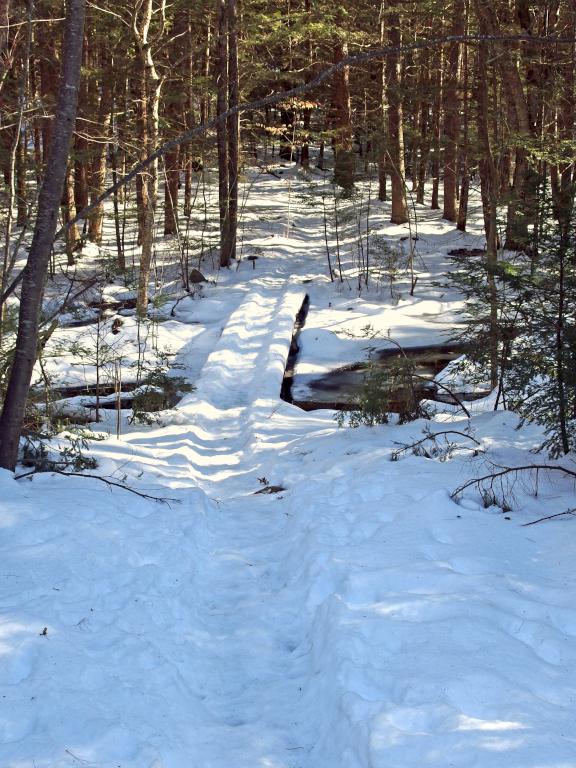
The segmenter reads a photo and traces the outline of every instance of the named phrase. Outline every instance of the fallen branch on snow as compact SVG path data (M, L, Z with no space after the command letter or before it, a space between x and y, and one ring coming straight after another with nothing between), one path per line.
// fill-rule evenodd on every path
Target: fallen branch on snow
M536 481L535 495L537 496L537 490L538 476L540 472L558 472L565 476L576 479L576 471L558 465L542 464L531 464L514 467L504 467L494 464L495 471L481 477L469 480L459 486L449 495L455 500L467 489L476 486L483 498L487 507L491 505L486 500L503 507L508 512L511 508L504 494L504 487L502 483L502 478L511 476L514 483L520 473L535 473ZM502 503L498 502L498 498L493 488L497 482L502 493ZM506 492L511 490L507 487Z
M179 503L179 499L168 497L161 497L148 494L137 490L120 482L114 481L99 475L80 473L82 472L68 472L63 470L59 470L55 468L51 468L48 472L64 476L71 476L84 478L95 479L106 484L110 487L117 487L134 494L142 498L166 504L170 502ZM23 479L34 475L40 471L35 468L31 471L14 477L15 480Z
M549 520L563 516L576 516L576 509L571 509L563 512L539 518L539 519L523 524L522 527L528 527L544 521Z

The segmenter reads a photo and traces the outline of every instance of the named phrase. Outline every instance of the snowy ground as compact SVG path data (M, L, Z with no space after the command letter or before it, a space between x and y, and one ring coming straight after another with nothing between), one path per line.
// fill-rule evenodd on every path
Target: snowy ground
M423 768L576 768L576 643L576 539L570 515L525 528L523 524L573 507L573 485L557 476L518 484L507 494L513 510L485 506L473 488L456 505L449 493L465 480L486 473L490 463L518 465L544 459L529 453L541 437L536 427L518 429L516 416L476 402L471 420L448 406L431 422L338 430L331 411L304 412L278 399L295 316L307 292L312 308L302 338L304 372L318 373L365 355L366 339L354 338L368 324L408 345L443 340L442 330L456 323L457 298L435 283L451 247L479 246L479 236L463 236L422 209L418 245L418 284L413 298L404 271L396 278L394 296L384 281L359 297L352 278L341 285L327 280L320 214L291 199L288 213L286 187L301 183L288 171L284 180L261 174L250 188L245 249L258 248L258 261L218 275L200 299L183 299L158 333L167 336L196 389L151 427L123 426L123 435L93 445L100 475L126 481L137 490L170 499L163 505L89 479L42 474L15 483L10 473L0 472L0 767L5 768ZM482 452L464 436L452 436L459 447L445 460L404 453L392 462L397 447L421 438L426 425L433 431L470 429ZM383 226L388 206L375 203L375 224L393 243L407 228ZM134 340L129 318L121 333Z

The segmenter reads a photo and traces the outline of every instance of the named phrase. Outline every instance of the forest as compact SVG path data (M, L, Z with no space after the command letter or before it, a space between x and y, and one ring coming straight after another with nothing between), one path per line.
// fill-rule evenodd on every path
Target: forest
M491 387L503 386L503 371L515 370L509 398L522 410L521 397L535 377L547 379L553 404L535 406L542 419L556 422L551 448L566 453L572 448L570 423L574 417L573 238L575 85L575 10L570 2L417 2L398 5L372 2L196 3L139 2L135 8L103 5L2 2L0 49L3 62L1 132L3 186L2 335L2 465L13 468L40 331L29 333L40 312L43 276L56 268L54 243L63 243L70 275L86 241L101 246L106 202L112 200L116 242L107 269L137 281L137 317L146 318L156 232L175 238L180 253L182 289L189 290L191 264L204 256L205 244L189 244L190 217L198 213L198 175L205 167L217 168L219 209L219 266L226 269L236 260L240 178L244 166L273 153L304 168L330 166L336 195L352 197L358 178L377 177L377 200L391 200L390 222L401 224L417 218L416 203L436 209L460 231L466 231L471 184L481 197L486 247L482 265L463 270L464 289L476 298L475 346L487 354ZM126 263L127 211L135 206L139 252L131 266ZM15 270L20 248L37 217L38 241L24 271ZM77 103L59 103L61 66L77 93ZM43 209L37 202L43 189L58 224L42 223ZM11 323L17 325L16 365L12 365ZM19 281L27 298L15 319ZM65 43L63 30L67 15L70 35ZM51 148L54 167L46 174ZM519 356L531 363L523 372ZM40 227L48 227L41 245Z
M573 526L576 432L576 0L43 0L0 0L0 703L1 768L231 768L515 768L567 768L574 760L573 710L576 687L576 630Z

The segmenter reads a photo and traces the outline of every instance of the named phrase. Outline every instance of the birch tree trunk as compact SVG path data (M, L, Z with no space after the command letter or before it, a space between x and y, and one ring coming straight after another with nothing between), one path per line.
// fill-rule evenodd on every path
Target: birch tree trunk
M37 353L39 317L47 269L56 228L59 208L66 176L69 150L75 121L81 65L85 11L85 0L69 0L67 8L65 33L62 58L62 76L51 144L44 180L39 194L37 218L32 242L23 276L16 346L0 421L0 467L10 470L15 470L26 402Z

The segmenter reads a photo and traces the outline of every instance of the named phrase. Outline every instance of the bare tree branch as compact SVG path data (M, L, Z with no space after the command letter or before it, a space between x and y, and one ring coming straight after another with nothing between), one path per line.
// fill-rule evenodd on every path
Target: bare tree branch
M565 475L576 479L576 471L574 471L562 466L545 464L531 464L514 467L499 467L496 464L497 471L481 477L470 480L457 487L450 495L453 500L460 495L463 491L470 487L475 486L480 487L484 482L488 481L492 482L497 479L515 473L535 471L542 471L559 472Z
M576 509L570 509L563 512L539 518L539 519L523 524L522 527L528 527L544 521L556 518L563 516L574 516L576 513Z
M455 404L459 406L467 418L471 418L470 412L465 406L462 401L457 394L452 391L449 387L438 381L434 378L433 384L444 391L453 399ZM425 381L431 381L427 377L422 375L413 373L412 376L415 378Z
M35 19L31 21L32 24L51 23L65 21L65 17L53 17L55 18ZM0 30L6 30L20 27L29 24L28 20L24 20L26 21L15 22L8 25L0 25Z
M141 492L122 483L114 481L102 476L77 472L71 472L51 467L48 472L55 474L66 476L71 476L89 479L95 479L111 487L117 487L134 494L142 498L166 504L170 502L180 503L178 499L167 497L161 497L148 494ZM26 478L38 473L38 470L34 470L15 476L14 479L18 480Z
M461 431L455 430L444 430L437 432L431 432L421 439L410 444L401 444L401 447L393 452L392 456L394 459L398 458L401 453L415 448L430 440L434 441L438 437L454 434L465 438L473 442L481 448L481 443L471 435Z

